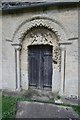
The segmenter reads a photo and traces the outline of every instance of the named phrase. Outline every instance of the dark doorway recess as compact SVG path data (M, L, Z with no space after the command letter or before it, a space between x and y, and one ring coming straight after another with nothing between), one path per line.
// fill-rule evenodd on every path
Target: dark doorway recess
M33 86L37 88L43 89L44 88L51 88L52 86L52 46L48 45L31 45L33 46L29 46L28 49L28 66L29 64L28 72L29 82L29 86Z

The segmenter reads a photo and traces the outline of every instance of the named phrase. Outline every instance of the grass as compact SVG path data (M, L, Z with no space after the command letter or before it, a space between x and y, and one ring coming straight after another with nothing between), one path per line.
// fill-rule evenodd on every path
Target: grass
M2 92L0 90L0 120L1 120L2 116Z
M0 120L1 120L2 116L2 102L0 97Z
M16 109L16 105L17 99L16 99L13 97L3 97L2 105L3 103L2 108L2 114L3 118L7 118L5 117L9 118L12 118L16 110L15 107Z
M2 99L2 117L8 119L6 118L14 118L15 117L16 107L16 103L19 101L33 101L24 97L20 97L10 96L3 96ZM76 111L80 116L80 106L69 106L72 107L74 111ZM47 103L52 103L52 101L47 101ZM39 101L38 101L36 102L41 102ZM64 105L62 106L67 106L65 105ZM11 120L12 120L13 119L11 119Z
M80 106L72 106L73 110L80 116Z
M25 100L29 101L25 98L23 97L17 97L7 96L3 96L2 99L2 118L14 118L16 110L16 103L19 101L27 101Z

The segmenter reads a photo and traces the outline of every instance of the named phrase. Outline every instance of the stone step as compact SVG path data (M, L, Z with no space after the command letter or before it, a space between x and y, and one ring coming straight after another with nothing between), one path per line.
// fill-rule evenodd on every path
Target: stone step
M26 92L25 92L24 96L27 98L29 98L33 100L46 101L50 100L54 100L54 96L52 92L50 91L44 90L34 89L30 89Z

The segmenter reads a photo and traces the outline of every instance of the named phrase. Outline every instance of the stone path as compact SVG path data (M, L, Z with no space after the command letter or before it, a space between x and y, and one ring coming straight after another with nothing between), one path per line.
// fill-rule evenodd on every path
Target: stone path
M72 110L73 109L69 107L65 107L52 104L42 103L34 102L30 102L24 101L26 102L19 102L17 105L17 109L16 116L14 117L19 118L75 118L75 120L79 119L78 118L78 115Z

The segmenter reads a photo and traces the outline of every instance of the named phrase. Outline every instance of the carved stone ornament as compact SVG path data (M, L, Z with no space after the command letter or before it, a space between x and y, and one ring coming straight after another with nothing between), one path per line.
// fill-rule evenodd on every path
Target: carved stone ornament
M41 27L42 28L38 28L31 31L27 36L29 39L27 40L31 41L31 44L48 44L53 45L53 40L57 39L56 38L55 34L54 36L52 32L46 29L44 29Z

